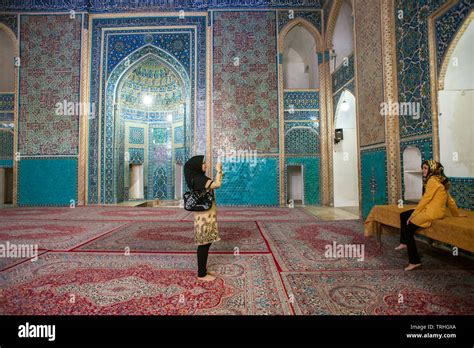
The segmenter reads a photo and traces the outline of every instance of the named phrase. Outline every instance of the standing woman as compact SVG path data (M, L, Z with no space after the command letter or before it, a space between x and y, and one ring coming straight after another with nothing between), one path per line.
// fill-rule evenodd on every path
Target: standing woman
M212 243L220 240L217 224L217 215L215 197L213 200L212 207L208 210L200 212L194 212L194 228L195 242L198 246L197 252L198 268L198 280L207 281L212 281L216 279L212 273L207 271L207 262L209 249ZM218 189L221 185L223 176L221 163L217 163L215 168L217 173L214 181L209 178L205 175L206 170L206 166L203 155L193 157L186 162L184 169L185 178L188 188L192 190L209 189Z
M422 169L424 180L422 198L415 209L404 212L400 214L401 230L400 245L394 249L399 250L407 248L409 259L409 264L404 270L409 271L421 267L421 262L418 253L414 237L414 233L420 228L425 228L430 227L433 220L442 219L445 214L445 208L447 203L453 217L465 217L466 215L459 213L455 202L448 192L450 185L449 179L445 176L443 166L438 162L433 160L429 160L422 163Z

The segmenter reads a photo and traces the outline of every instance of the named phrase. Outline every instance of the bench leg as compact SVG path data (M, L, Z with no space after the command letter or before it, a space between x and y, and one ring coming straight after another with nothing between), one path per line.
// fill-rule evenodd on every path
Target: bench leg
M376 232L376 241L380 249L382 246L381 236L382 232L382 227L380 223L377 223Z

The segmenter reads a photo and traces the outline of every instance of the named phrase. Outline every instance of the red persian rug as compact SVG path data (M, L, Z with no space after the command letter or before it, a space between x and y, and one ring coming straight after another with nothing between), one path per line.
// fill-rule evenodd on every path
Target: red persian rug
M106 250L123 251L126 247L130 251L144 251L165 252L169 251L180 252L186 251L191 252L195 251L193 224L192 222L136 222L112 233L99 238L79 248L81 250ZM218 226L221 238L221 241L214 243L209 251L213 252L269 252L266 244L255 222L218 222Z
M112 222L56 221L0 221L0 243L20 244L37 245L37 249L60 250L69 250L105 233L113 230L125 224L124 223Z
M196 277L196 255L159 254L133 254L129 256L118 254L94 253L67 253L49 252L39 257L38 262L26 262L2 272L2 281L0 285L0 314L23 315L50 315L73 314L88 315L92 314L107 315L220 315L226 314L249 315L281 315L290 313L290 308L278 273L271 256L267 254L254 255L242 254L238 256L230 255L209 255L209 269L216 272L217 280L209 283L198 281Z
M43 207L45 208L4 208L0 209L0 221L8 220L12 219L16 220L41 219L46 219L50 220L57 219L66 219L69 213L71 213L73 209L65 207L51 208Z
M292 222L284 223L260 222L259 225L275 257L283 271L296 271L374 269L402 269L408 265L408 257L406 251L395 251L394 247L399 244L399 237L395 235L384 236L382 248L378 246L373 238L368 238L363 235L363 224L358 220L344 220L342 221L319 221L311 223L300 223ZM422 243L416 243L424 266L428 269L474 269L474 264L467 259L454 256L448 252L438 251ZM363 258L359 257L358 251L363 252Z
M183 219L190 213L184 209L174 208L161 208L157 207L153 208L149 207L79 207L72 209L72 213L68 215L67 219L78 220L99 220L128 221L175 221Z
M312 215L301 208L257 208L251 207L247 208L229 207L221 207L217 206L217 215L218 221L269 221L267 220L276 221L315 221L318 219L313 215ZM190 213L186 218L186 220L193 220L193 213Z
M297 273L286 273L282 275L290 296L293 300L293 305L296 314L311 315L455 315L472 315L474 311L474 276L471 272L456 270L420 270L409 272L394 270L389 271L377 270L370 271L332 271Z
M7 268L11 267L22 262L26 260L31 260L35 258L36 257L0 257L0 271L2 271ZM46 250L38 250L38 256L46 252ZM34 260L30 262L35 262Z

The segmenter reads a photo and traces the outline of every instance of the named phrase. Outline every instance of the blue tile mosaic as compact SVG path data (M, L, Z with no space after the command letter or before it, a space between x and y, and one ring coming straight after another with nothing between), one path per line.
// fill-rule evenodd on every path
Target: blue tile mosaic
M18 24L17 16L16 15L2 14L0 16L0 23L6 24L5 25L9 28L10 28L15 35L16 36L17 36ZM0 9L4 7L0 5Z
M18 206L69 206L72 200L77 203L77 158L22 158L19 162L18 199Z
M324 0L300 0L296 2L292 0L247 0L243 1L227 0L169 0L165 1L161 0L149 0L145 1L127 0L58 0L54 1L34 0L24 0L12 1L4 0L0 3L3 11L10 11L14 12L21 11L52 11L64 11L69 12L70 10L81 11L86 11L92 13L119 12L177 11L181 10L192 11L204 11L214 9L233 9L240 8L244 9L267 8L322 8Z
M377 149L363 150L361 152L361 161L362 183L362 215L363 219L366 219L370 211L374 205L383 205L387 204L387 196L388 198L387 187L386 160L386 152L385 148L375 148Z
M347 59L333 72L332 77L333 92L336 92L349 82L349 81L353 79L355 75L354 64L354 54L352 54L347 57Z
M319 91L284 91L284 106L285 110L294 109L296 110L301 109L319 109Z
M13 158L14 146L13 148L14 137L12 132L0 130L0 160L12 160Z
M284 111L284 117L285 121L314 121L319 120L319 110L301 111L296 110L292 111Z
M144 153L144 149L142 148L130 148L128 149L129 155L129 163L132 164L144 164L145 162Z
M0 93L0 112L4 112L8 111L13 112L14 108L14 94L12 93Z
M184 130L182 126L180 126L174 128L174 143L177 143L182 144L184 141Z
M439 71L441 64L450 44L466 18L472 10L474 6L473 0L461 0L451 8L443 15L436 19L435 27L436 27L437 60L438 71Z
M296 122L289 125L285 123L285 154L319 154L320 150L320 146L319 135L314 125L305 123Z
M450 177L451 185L449 191L451 195L455 200L458 207L463 209L474 210L474 178L466 178Z
M292 10L292 12L286 11L278 11L278 31L280 32L284 26L294 19L301 18L307 21L313 25L321 34L322 32L322 12L319 10L310 11Z
M279 171L278 158L274 157L258 157L254 166L251 161L235 163L223 162L223 168L224 176L221 188L216 191L216 200L218 205L237 206L275 206L279 204L279 178L278 173Z
M161 35L190 33L190 47L189 51L190 71L183 73L190 78L189 84L191 92L189 96L191 103L187 108L193 112L187 113L185 123L186 146L190 152L192 144L196 143L196 149L201 152L205 149L205 136L198 136L194 142L194 123L197 127L196 134L205 134L205 107L201 106L200 101L205 100L206 92L206 85L205 81L206 23L204 16L188 16L183 19L176 17L145 17L123 18L93 18L92 23L92 61L91 102L98 104L99 95L105 95L105 90L109 91L106 98L113 97L112 91L120 73L136 62L145 55L150 53L171 61L179 62L179 57L169 58L174 56L160 49L161 40L154 39L156 35ZM114 102L110 101L105 103L106 112L102 111L100 117L90 120L89 131L89 203L98 203L98 180L102 180L101 202L111 202L113 195L113 179L109 174L114 174L111 168L113 161L112 150L113 118L111 106ZM117 52L109 52L107 57L101 47L102 38L107 44L109 36L135 33L134 42L129 35L128 45L136 45L136 50L129 56L129 60L122 59L110 76L108 85L103 84L103 90L99 90L99 82L105 80L105 75L100 76L100 60L105 61ZM143 26L175 26L180 28L164 29L148 29L146 34L136 28ZM100 138L106 145L105 151L102 151L102 159L97 158L99 154L98 147ZM146 43L146 36L153 34L153 45ZM194 113L194 100L198 101L199 106ZM178 70L183 66L180 62L173 67ZM101 177L99 178L98 163L101 163ZM125 28L122 30L106 30L112 28ZM119 44L118 50L128 48ZM173 44L173 42L164 40L164 44ZM184 24L191 28L183 28ZM133 30L125 27L135 27ZM99 122L103 123L100 129ZM102 129L100 135L98 130Z
M130 127L129 130L129 144L144 144L144 128L138 127Z
M445 0L395 0L395 11L404 15L395 17L397 62L398 78L398 90L399 102L419 103L421 116L417 118L410 116L400 116L400 138L412 136L422 135L431 133L432 129L431 118L431 103L429 53L428 36L428 17L442 5L447 1Z

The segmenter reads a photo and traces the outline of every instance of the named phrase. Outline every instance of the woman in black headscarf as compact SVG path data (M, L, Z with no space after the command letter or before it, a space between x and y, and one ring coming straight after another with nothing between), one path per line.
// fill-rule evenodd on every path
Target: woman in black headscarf
M211 281L215 280L213 273L207 270L207 261L209 249L212 243L220 240L217 224L217 215L215 199L210 210L199 212L194 212L194 222L195 242L198 246L197 252L198 266L198 280ZM209 178L205 175L206 170L206 166L203 155L193 157L187 161L184 167L184 172L185 178L188 188L193 190L204 189L218 189L221 185L223 176L221 163L217 163L215 168L217 173L214 181Z

